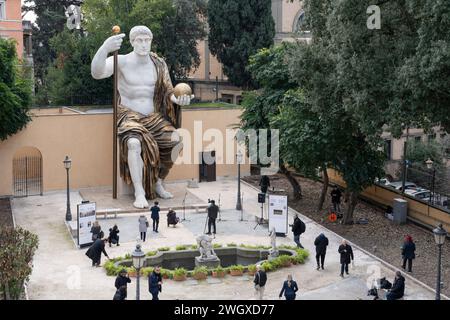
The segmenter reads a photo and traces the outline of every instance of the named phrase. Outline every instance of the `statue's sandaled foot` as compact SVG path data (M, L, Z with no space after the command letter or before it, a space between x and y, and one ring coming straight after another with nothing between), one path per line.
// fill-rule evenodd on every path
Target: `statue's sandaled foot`
M161 180L158 180L157 184L156 182L156 186L155 190L158 196L163 199L168 199L173 198L173 195L169 192L165 190L162 184Z
M147 199L146 201L145 195L136 195L136 199L134 203L133 202L134 207L141 209L150 207L149 206Z

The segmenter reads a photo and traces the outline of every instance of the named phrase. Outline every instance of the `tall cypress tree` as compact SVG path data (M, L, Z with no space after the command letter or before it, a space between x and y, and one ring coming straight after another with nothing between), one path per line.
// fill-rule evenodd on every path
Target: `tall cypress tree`
M210 29L209 36L209 47L213 55L216 55L218 59L223 65L224 72L228 77L230 82L245 89L255 87L256 83L252 79L250 73L245 69L248 64L249 57L257 53L258 49L270 47L272 45L275 34L275 25L271 11L271 0L209 0L208 7L208 21Z

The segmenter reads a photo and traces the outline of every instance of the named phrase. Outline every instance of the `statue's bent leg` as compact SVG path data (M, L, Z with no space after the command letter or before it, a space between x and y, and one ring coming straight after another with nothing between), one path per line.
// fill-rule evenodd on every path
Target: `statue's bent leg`
M161 166L159 172L158 179L155 187L155 191L160 197L164 199L173 198L172 194L164 189L163 181L167 176L172 168L173 164L176 159L172 159L172 149L176 147L181 141L179 134L175 131L165 134L166 139L159 142L160 148L161 162Z
M128 165L129 169L135 192L135 201L133 205L137 208L144 208L149 207L148 203L145 196L145 191L143 187L143 183L142 179L143 173L143 161L141 157L141 144L139 140L135 138L131 138L127 141L128 153Z

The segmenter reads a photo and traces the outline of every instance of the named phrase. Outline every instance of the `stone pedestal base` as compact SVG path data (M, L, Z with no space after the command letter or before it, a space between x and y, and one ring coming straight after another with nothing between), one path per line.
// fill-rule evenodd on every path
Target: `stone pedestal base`
M217 257L212 258L208 259L204 259L200 257L195 257L195 266L198 267L216 268L217 267L220 265L220 259Z

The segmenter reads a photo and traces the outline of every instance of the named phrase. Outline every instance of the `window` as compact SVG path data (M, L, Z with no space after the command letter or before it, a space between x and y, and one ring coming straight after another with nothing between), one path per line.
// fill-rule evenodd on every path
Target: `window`
M391 160L392 158L392 141L390 140L385 140L385 151L384 149L387 159L387 160Z
M421 136L417 136L413 139L415 139L415 142L419 143L421 140Z
M433 134L429 134L428 137L428 142L430 142L434 140L436 140L436 134L435 133Z
M0 20L5 20L6 18L6 10L5 5L6 7L5 0L0 0Z

